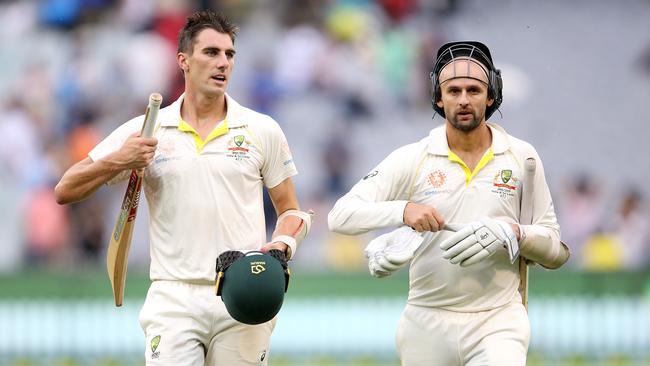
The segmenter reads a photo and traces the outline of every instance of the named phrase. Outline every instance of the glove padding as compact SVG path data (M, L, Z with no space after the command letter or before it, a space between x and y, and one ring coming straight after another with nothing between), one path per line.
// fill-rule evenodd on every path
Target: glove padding
M443 258L447 259L454 264L459 264L464 267L477 263L489 257L501 248L507 249L511 263L514 263L519 253L519 248L516 236L509 223L499 220L486 218L481 220L472 222L465 225L440 244L440 247L443 251Z
M230 251L225 251L220 254L216 261L216 276L215 281L216 295L221 297L221 291L223 284L222 280L224 277L225 271L237 260L245 256L243 252L236 250L228 250Z
M413 257L415 252L424 240L423 236L408 226L403 226L389 233L380 236L372 240L363 251L369 260L368 264L371 275L379 278L388 276L406 265Z

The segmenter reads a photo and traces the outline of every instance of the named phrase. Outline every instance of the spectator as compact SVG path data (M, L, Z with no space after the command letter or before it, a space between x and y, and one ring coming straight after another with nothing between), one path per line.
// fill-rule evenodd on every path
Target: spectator
M650 230L648 225L649 219L648 213L644 210L642 193L635 189L629 189L624 194L613 222L613 233L621 243L623 251L623 263L626 270L640 270L647 269L650 264Z
M566 186L566 191L560 193L560 197L558 203L558 216L562 230L562 236L574 254L575 253L581 253L583 246L588 239L594 239L590 236L598 231L597 229L603 215L603 199L600 188L595 180L586 174L582 174L575 178L571 183Z

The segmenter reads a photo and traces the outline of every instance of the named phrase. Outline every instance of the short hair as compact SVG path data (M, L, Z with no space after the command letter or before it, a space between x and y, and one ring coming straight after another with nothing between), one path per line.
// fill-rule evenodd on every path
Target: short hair
M210 10L205 10L201 11L197 11L188 17L186 23L179 33L178 40L178 48L177 52L192 53L196 37L200 31L210 28L220 33L228 34L234 45L236 34L238 29L226 16L221 13Z

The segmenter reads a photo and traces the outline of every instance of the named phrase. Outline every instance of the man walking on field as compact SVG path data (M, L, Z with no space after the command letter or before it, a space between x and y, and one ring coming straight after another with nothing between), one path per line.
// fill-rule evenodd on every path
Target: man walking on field
M463 365L525 366L530 334L529 320L518 289L520 280L517 253L548 268L557 268L568 260L568 250L560 241L560 232L541 162L535 149L528 143L509 135L498 125L486 122L502 101L501 73L494 67L488 47L479 42L451 42L440 47L431 77L433 107L445 120L444 125L435 128L421 141L398 148L339 200L328 215L330 230L353 235L387 227L405 226L375 239L367 249L371 273L377 277L387 276L410 261L408 300L397 330L397 347L403 366L437 365L444 366ZM524 162L529 156L538 161L534 184L532 224L519 223Z
M222 15L210 10L192 14L179 35L177 62L185 77L185 92L177 101L159 112L157 128L152 138L138 137L143 117L134 118L119 127L89 153L89 157L71 167L64 175L55 189L58 203L76 202L87 198L101 186L126 179L131 169L145 168L144 188L150 212L151 263L150 274L152 283L139 317L146 337L146 365L267 365L270 335L275 325L275 319L259 325L248 325L237 322L228 314L220 297L214 296L215 260L224 250L242 251L280 249L291 259L300 240L309 231L310 215L300 211L291 177L297 173L285 136L277 123L270 118L240 105L225 92L234 68L236 27ZM279 217L272 241L267 243L262 199L265 185Z

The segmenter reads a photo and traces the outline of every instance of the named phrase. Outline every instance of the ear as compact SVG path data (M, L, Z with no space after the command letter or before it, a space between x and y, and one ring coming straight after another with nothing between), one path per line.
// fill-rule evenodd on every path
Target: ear
M486 106L489 107L494 103L494 99L490 98L488 98L487 101Z
M444 105L441 99L439 99L436 103L436 104L439 108L444 109Z
M184 73L189 71L189 66L187 60L187 55L184 53L180 52L178 53L177 54L177 63L179 67L183 72Z

